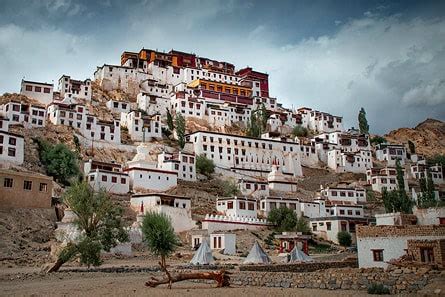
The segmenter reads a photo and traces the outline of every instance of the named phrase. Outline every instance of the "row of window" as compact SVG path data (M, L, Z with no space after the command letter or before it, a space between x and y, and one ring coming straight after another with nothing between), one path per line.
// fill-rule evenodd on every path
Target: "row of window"
M34 86L34 88L33 87L32 85L26 85L25 88L26 91L28 91L32 92L33 90L34 89L34 92L40 92L38 93L42 92L42 87L38 86ZM43 93L50 93L50 88L48 87L43 87Z
M111 183L117 183L118 181L118 177L114 176L111 176ZM108 182L108 176L106 175L102 175L101 180L103 182ZM121 184L125 184L127 183L127 179L125 178L120 178L120 182ZM95 176L93 175L90 176L90 181L93 182L95 180Z
M355 196L360 197L364 197L364 193L362 192L361 192L347 191L349 192L341 191L338 192L333 190L331 192L331 196L335 196L335 197L339 196L342 197L346 197L346 194L349 197L353 197Z
M249 148L253 146L251 145L254 144L255 148L259 148L260 144L259 142L256 142L241 140L240 141L236 139L231 140L230 138L226 138L225 141L227 145L229 145L233 142L234 146L238 145L239 142L241 146L246 146L246 142ZM217 140L218 144L223 144L223 138L219 137L212 137L202 136L203 142L207 142L207 139L209 139L209 142L213 143ZM267 147L271 151L273 147L273 144L268 142ZM262 142L261 145L261 149L266 149L266 143ZM287 147L284 145L282 148L283 152L287 150ZM289 151L292 152L293 150L293 146L289 146ZM195 142L197 141L197 137L195 137Z
M4 178L4 181L3 186L6 188L12 188L14 184L14 179L12 178ZM23 188L24 190L31 191L33 186L33 181L25 180L24 179ZM48 191L48 187L47 183L38 183L39 185L39 191L42 192L46 192Z
M14 148L8 148L8 153L6 154L10 157L15 157L16 155L16 149ZM3 153L3 146L0 145L0 155L4 154Z

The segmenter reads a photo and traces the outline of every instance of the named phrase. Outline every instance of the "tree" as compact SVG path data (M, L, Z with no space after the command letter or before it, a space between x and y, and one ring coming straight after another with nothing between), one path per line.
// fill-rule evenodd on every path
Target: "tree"
M294 210L291 209L286 207L279 207L281 208L277 208L273 209L269 212L267 220L271 223L275 225L275 230L276 228L279 232L288 231L294 231L296 227L298 222L298 218L297 215Z
M299 217L296 226L296 231L298 232L302 232L303 234L307 234L307 235L311 234L311 229L309 225L308 220L306 219L302 216Z
M413 142L410 140L408 140L408 144L409 148L411 154L416 154L416 148L414 142Z
M223 195L227 197L236 196L241 194L241 192L239 188L237 183L232 179L229 179L221 181L221 186L223 191Z
M337 238L340 245L344 247L348 247L351 246L352 242L352 238L350 233L346 231L341 231L337 233Z
M437 206L437 202L435 195L435 189L431 174L432 173L428 170L426 178L422 178L419 180L420 188L421 192L417 200L418 200L417 203L419 208L426 208L433 207Z
M174 130L174 125L173 116L171 114L169 109L167 107L167 125L169 130L172 131Z
M261 130L263 134L266 130L267 126L267 122L269 117L267 113L267 110L263 102L261 105L261 107L258 112L259 112L259 121L261 126Z
M295 137L307 137L309 133L308 129L300 125L296 125L293 129L292 131L292 135Z
M166 258L174 252L179 244L179 240L174 231L170 219L167 215L162 213L147 212L143 220L141 229L144 236L144 240L147 245L150 252L157 256L161 256L160 266L167 276L162 279L157 279L153 277L146 282L146 286L155 287L161 284L168 284L170 289L173 282L176 282L191 279L212 279L218 282L218 287L229 286L230 276L229 278L229 273L224 270L212 272L181 273L177 275L172 275L167 269Z
M385 138L377 135L377 136L372 137L370 141L372 143L370 144L376 145L380 144L385 143L387 142Z
M40 160L44 166L48 175L54 177L56 181L60 182L65 185L69 185L71 179L77 179L80 175L80 171L78 167L78 155L70 150L65 144L58 144L54 145L49 143L45 140L41 139L37 139Z
M91 188L87 182L73 184L62 196L63 201L76 216L74 223L78 229L80 236L76 241L70 242L60 253L57 261L54 265L48 272L52 272L57 271L64 264L78 255L82 264L98 266L101 262L100 254L101 250L109 251L119 243L128 241L128 234L124 228L122 218L123 210L119 207L114 205L107 193L103 190L96 192Z
M398 159L396 163L397 179L397 189L389 192L384 188L382 193L382 197L384 205L386 212L394 212L411 213L412 211L413 202L408 196L406 192L404 183L403 170Z
M196 159L196 169L197 173L205 175L208 177L214 172L215 166L213 160L208 159L205 154L200 154L202 155L198 155Z
M359 112L358 118L359 126L360 133L367 134L369 133L369 127L368 122L366 117L366 113L363 107L362 107Z
M181 149L184 148L185 144L185 133L186 123L185 119L181 114L177 114L175 120L176 131L178 139L178 143Z
M250 117L250 121L247 124L247 129L246 136L258 138L261 136L261 128L258 123L258 117L256 113L254 112L252 112Z

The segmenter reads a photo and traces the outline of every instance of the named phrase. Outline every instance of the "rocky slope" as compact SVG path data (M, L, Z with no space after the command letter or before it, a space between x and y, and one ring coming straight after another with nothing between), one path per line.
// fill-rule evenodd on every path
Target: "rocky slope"
M427 119L413 128L400 128L391 132L384 136L391 143L406 143L410 140L415 143L417 153L423 154L428 157L430 157L439 154L445 155L445 122L434 119Z

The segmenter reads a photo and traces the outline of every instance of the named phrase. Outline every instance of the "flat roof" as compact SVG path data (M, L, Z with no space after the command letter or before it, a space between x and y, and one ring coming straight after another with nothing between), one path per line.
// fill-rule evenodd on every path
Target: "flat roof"
M257 138L253 137L237 135L233 134L227 134L218 132L206 131L201 130L191 133L184 135L186 136L190 136L199 133L203 133L217 135L225 136L230 137L242 138L254 140L259 141L271 142L280 143L291 144L296 145L300 145L296 142L292 142L282 141L270 139Z
M176 195L163 193L135 193L137 194L132 194L131 198L147 197L160 196L158 197L173 198L178 199L191 200L191 198L183 196Z

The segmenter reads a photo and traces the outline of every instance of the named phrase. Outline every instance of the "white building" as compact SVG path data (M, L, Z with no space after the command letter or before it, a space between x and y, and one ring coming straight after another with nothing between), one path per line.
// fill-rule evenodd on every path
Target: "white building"
M140 91L140 83L151 78L148 74L130 67L114 65L109 65L105 64L102 66L97 68L97 69L94 73L94 79L98 84L102 88L107 91L114 90L120 90L132 94L137 95Z
M120 114L123 113L129 113L131 109L131 105L129 102L123 101L119 101L111 99L105 103L107 107L111 112Z
M157 139L162 138L161 122L161 118L160 114L148 115L143 115L142 112L132 111L128 113L121 113L121 125L127 128L130 136L132 140L137 141L149 141L152 139Z
M381 169L369 169L366 171L367 179L367 183L372 186L372 190L377 192L382 193L384 188L388 191L394 190L398 188L397 175L396 168L390 167L386 167ZM408 179L404 178L404 185L406 190L408 190L408 185L407 180Z
M25 145L23 136L13 133L9 132L9 120L0 116L0 159L1 163L9 163L17 165L23 164L24 160L24 145Z
M244 196L263 197L269 196L269 188L268 183L267 181L257 180L249 178L242 178L238 179L238 185L242 195Z
M235 197L231 198L217 198L217 204L216 208L218 212L226 216L232 217L237 218L235 217L244 218L252 218L257 219L257 204L255 199L248 198L242 197Z
M272 163L274 162L282 168L283 174L296 177L302 176L302 171L300 161L299 144L292 142L283 142L275 140L253 138L234 135L211 132L199 131L186 135L186 140L192 143L196 155L203 154L214 162L217 168L230 169L237 172L256 177L266 177L272 169Z
M163 152L158 155L158 168L164 170L173 171L178 173L178 179L183 180L192 181L196 181L196 160L195 155L182 151L176 153L171 153Z
M301 204L299 199L292 198L274 197L263 197L260 201L259 203L260 207L260 214L264 216L265 217L267 217L269 213L272 209L281 208L288 207L286 208L292 209L296 212L298 217L301 216Z
M25 128L38 127L44 127L46 124L46 117L47 113L46 108L42 105L38 104L34 104L11 100L8 102L0 105L0 114L9 119L10 124L22 124Z
M159 213L163 213L170 217L175 232L180 232L190 230L196 227L196 223L192 220L191 207L191 202L190 198L179 196L156 193L152 193L148 194L134 194L130 200L130 207L142 215L151 211Z
M344 185L339 185L336 187L327 187L321 190L321 196L326 199L330 201L336 201L349 203L353 204L362 203L366 203L366 192L364 188L360 187L352 187Z
M150 151L149 147L140 144L137 148L137 153L132 161L127 162L127 166L123 171L128 173L130 180L130 186L133 192L139 192L150 191L163 192L168 190L177 186L178 173L170 170L164 170L157 168L157 162L149 159L150 155Z
M53 84L42 83L40 82L28 81L22 80L20 94L21 94L34 99L40 102L41 104L46 105L50 104L53 100Z
M418 180L423 178L424 179L431 178L434 184L439 185L445 183L443 175L443 170L442 166L438 164L431 166L426 166L428 165L416 163L418 164L411 164L410 167L410 173L411 177Z
M86 178L88 182L93 188L96 191L103 189L110 193L117 194L127 194L130 189L129 187L130 183L128 174L123 172L121 165L114 163L109 163L96 161L92 160L84 161L84 171Z
M170 109L171 100L170 97L160 97L148 94L149 93L139 93L137 96L137 104L139 109L146 111L147 114L160 114L163 118L167 113L167 109Z
M66 75L62 75L58 82L58 91L63 99L67 95L71 95L72 98L77 99L81 99L91 101L92 91L91 80L87 79L83 81L79 80L73 80L70 76Z
M368 134L359 134L344 132L337 132L323 133L316 136L311 140L316 149L317 153L321 162L328 163L328 152L333 149L338 149L344 152L357 152L361 150L370 151L371 149L369 138Z
M342 117L338 116L334 116L328 113L322 112L308 108L301 108L297 110L297 113L301 115L302 126L319 133L340 131L344 130L342 122Z
M219 251L223 251L223 254L228 255L235 255L236 253L236 234L224 233L213 233L215 234L210 234L210 248L213 250Z
M396 163L397 159L400 160L400 165L404 165L407 157L406 153L406 149L405 146L401 145L393 144L379 144L376 148L376 158L380 161L386 161L388 166L394 166Z
M343 172L362 173L366 173L367 169L372 168L373 165L372 160L372 156L370 151L362 150L355 152L345 152L338 149L328 151L328 167L338 173Z

